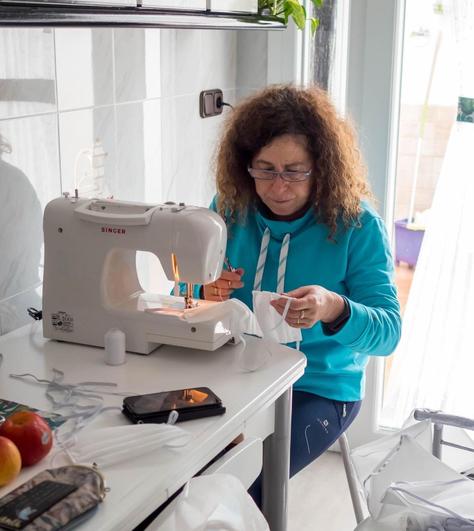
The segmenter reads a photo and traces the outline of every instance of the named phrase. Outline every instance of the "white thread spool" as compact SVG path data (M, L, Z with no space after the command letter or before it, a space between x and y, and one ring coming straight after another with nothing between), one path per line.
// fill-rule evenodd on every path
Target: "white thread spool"
M125 363L125 334L120 330L116 328L112 328L106 332L104 339L105 359L105 363L109 365L120 365Z

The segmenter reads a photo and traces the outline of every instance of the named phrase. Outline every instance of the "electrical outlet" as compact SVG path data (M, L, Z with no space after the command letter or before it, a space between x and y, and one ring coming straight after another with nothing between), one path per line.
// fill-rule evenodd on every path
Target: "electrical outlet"
M217 115L222 113L223 105L223 93L221 89L210 89L201 92L199 102L200 116L204 118Z

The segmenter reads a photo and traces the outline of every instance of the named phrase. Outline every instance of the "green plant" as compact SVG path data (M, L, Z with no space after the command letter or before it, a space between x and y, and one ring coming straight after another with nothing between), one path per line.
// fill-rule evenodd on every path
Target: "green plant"
M304 29L307 18L306 10L301 0L259 0L259 11L263 14L269 14L278 17L283 18L286 24L291 16L298 29ZM312 34L316 31L319 25L319 18L314 17L310 17ZM323 5L323 0L310 0L316 10Z

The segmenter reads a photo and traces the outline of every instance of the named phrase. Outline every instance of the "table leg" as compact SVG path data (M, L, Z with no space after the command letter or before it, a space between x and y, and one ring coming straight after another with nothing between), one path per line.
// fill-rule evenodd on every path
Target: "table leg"
M275 403L275 422L274 433L265 439L263 446L263 460L262 503L263 513L267 520L271 531L287 531L287 523L288 483L289 479L290 459L291 424L292 387L290 387Z

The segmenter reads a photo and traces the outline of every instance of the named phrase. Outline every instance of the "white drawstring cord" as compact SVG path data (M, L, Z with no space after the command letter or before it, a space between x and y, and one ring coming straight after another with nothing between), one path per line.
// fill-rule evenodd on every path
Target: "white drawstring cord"
M253 291L261 291L262 279L268 250L270 239L270 229L267 227L264 232L261 243L259 255L255 274Z

